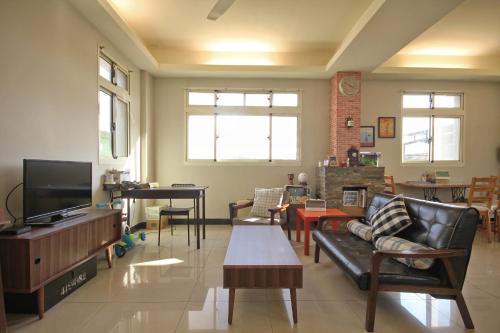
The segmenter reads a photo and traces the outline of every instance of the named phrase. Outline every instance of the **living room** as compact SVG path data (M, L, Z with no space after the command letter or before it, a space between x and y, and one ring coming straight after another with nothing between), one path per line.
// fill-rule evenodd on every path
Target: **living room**
M71 161L91 163L91 206L110 203L110 192L102 189L111 170L128 171L126 180L168 186L175 183L205 186L200 208L189 211L193 220L201 221L193 212L203 215L203 230L190 235L199 239L187 246L187 225L176 224L161 231L146 229L146 242L140 241L121 258L112 253L110 269L103 250L97 253L97 275L49 309L40 321L37 313L23 314L7 311L8 331L129 331L140 332L229 331L364 331L367 292L360 290L336 263L323 254L318 264L295 237L289 242L303 267L303 288L296 291L298 319L295 324L291 297L287 290L236 289L233 323L228 323L230 292L223 287L223 264L233 231L228 204L255 197L255 188L281 188L289 182L287 175L304 173L311 198L327 199L319 196L319 170L343 169L350 160L347 151L354 145L358 152L376 153L378 166L396 182L395 193L422 200L431 192L407 184L421 181L423 174L441 172L451 183L471 187L473 177L500 176L500 75L499 3L493 0L357 1L226 1L222 12L213 0L193 1L69 0L25 1L3 0L0 4L0 39L2 46L0 92L2 158L0 165L0 220L23 222L23 192L15 186L24 181L23 160ZM495 332L500 322L495 310L500 304L498 226L493 215L477 229L462 291L477 332ZM425 291L417 292L379 292L375 331L461 331L466 329L454 300L430 297ZM434 130L440 126L434 119L457 119L452 141L442 149L455 152L440 161L438 143L427 135L423 155L404 154L412 130ZM133 231L139 234L146 223L146 207L169 204L165 200L130 197L116 200L115 208L124 208ZM424 108L411 106L411 95L428 101L427 125L415 122ZM454 201L453 188L444 186L430 194L446 204ZM116 104L125 107L123 132L113 128ZM251 149L243 147L262 126L271 131ZM2 259L3 286L15 279ZM197 206L186 198L173 200L176 207ZM383 118L391 122L388 136L380 132ZM245 116L262 118L262 124L251 124ZM148 266L143 263L168 260L168 265ZM292 97L291 104L279 104L279 96ZM241 117L224 127L223 117ZM439 108L440 95L453 105ZM224 97L242 98L224 105ZM499 195L492 192L491 212ZM312 251L317 243L314 234L309 247ZM279 125L284 118L293 125ZM469 191L458 194L466 200ZM206 19L213 11L217 19ZM205 120L195 127L197 118Z

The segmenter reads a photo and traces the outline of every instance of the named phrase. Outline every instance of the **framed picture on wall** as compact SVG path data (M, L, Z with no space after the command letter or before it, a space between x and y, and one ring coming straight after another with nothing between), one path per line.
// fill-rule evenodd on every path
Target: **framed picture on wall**
M375 147L375 127L373 126L360 126L360 146L363 147Z
M395 124L396 118L394 117L378 117L378 137L381 138L395 138Z

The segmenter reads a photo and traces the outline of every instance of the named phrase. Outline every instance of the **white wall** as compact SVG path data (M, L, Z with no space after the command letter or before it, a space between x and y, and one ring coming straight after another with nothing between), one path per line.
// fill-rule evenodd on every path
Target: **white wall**
M382 152L382 163L386 168L386 174L394 175L396 181L417 180L425 170L448 170L453 181L462 182L460 181L470 182L472 176L500 175L500 83L490 83L450 81L417 81L369 80L363 82L362 90L361 115L362 121L361 125L370 126L377 126L377 116L396 116L396 139L382 139L376 138L376 148L362 149ZM464 166L458 167L440 167L436 168L424 167L402 166L401 162L401 90L457 91L465 93L465 147ZM422 196L421 191L411 191L400 186L398 190L414 196ZM449 193L443 193L443 199L450 200Z
M123 56L74 9L64 1L57 0L31 1L1 0L0 5L0 74L0 202L3 207L6 194L14 185L22 181L22 159L27 158L91 161L93 165L93 181L94 203L105 200L105 193L100 190L102 174L110 167L120 168L126 165L98 165L98 85L97 81L98 57L98 45L103 45L109 54L133 71L131 75L131 145L132 155L126 163L136 177L140 177L140 147L139 143L140 121L140 84L139 71ZM11 203L17 214L21 214L21 191L17 191ZM135 214L136 221L139 215Z
M156 78L154 84L155 159L156 179L163 185L186 182L209 186L207 194L207 218L228 218L228 203L239 199L252 198L255 187L282 187L287 181L287 174L304 172L308 174L313 190L317 162L325 158L328 150L329 84L329 80L281 80L259 79L192 79ZM213 165L198 166L186 164L184 160L185 132L184 89L190 87L223 88L272 88L276 89L297 88L303 90L302 126L302 161L300 166L241 166Z

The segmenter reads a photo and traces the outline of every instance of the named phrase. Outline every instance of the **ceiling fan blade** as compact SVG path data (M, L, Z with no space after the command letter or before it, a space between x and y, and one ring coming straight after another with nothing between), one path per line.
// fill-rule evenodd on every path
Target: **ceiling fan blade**
M234 2L236 0L218 0L210 12L207 17L207 19L212 20L217 20L220 16L224 14Z

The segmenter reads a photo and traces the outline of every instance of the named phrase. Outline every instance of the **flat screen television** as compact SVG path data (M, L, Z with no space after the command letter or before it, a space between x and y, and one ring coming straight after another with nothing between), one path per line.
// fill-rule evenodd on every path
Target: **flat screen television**
M41 221L50 223L59 221L67 217L69 212L88 207L92 205L92 163L88 162L58 161L46 160L24 159L23 164L23 216L25 224L30 224L37 223Z

